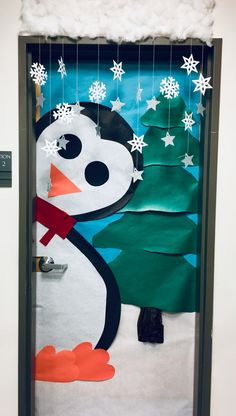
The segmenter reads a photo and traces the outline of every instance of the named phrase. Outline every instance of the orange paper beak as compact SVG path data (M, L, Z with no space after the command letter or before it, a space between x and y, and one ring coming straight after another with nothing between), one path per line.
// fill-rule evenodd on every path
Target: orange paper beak
M79 188L67 177L54 165L51 163L50 169L50 173L51 187L49 192L48 193L48 197L53 197L61 195L76 193L81 192L81 189Z

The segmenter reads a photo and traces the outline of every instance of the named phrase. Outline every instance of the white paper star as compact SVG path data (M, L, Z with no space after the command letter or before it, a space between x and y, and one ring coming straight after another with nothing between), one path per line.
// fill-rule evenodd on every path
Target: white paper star
M159 103L160 105L160 101L156 100L156 97L154 96L153 95L152 99L148 100L146 100L147 104L147 110L150 109L154 109L152 110L156 111L156 108Z
M208 89L212 89L213 87L209 84L211 77L204 78L201 72L198 80L193 80L192 82L196 85L194 91L194 92L199 91L200 91L202 95L205 95L206 90Z
M201 102L200 101L197 105L196 103L197 107L197 114L201 114L201 116L204 116L205 107L203 106Z
M138 150L141 154L142 152L142 148L146 146L148 146L148 144L143 141L144 137L144 135L138 137L137 135L133 134L133 139L127 142L128 143L132 146L131 151L132 152L136 150Z
M141 95L143 90L140 85L140 83L139 83L137 88L136 97L136 102L138 102L142 100L142 99Z
M124 105L125 107L125 103L121 102L118 96L117 99L114 101L110 101L111 105L112 103L112 107L111 111L121 111L121 109Z
M113 59L113 67L112 67L109 69L113 72L114 76L113 74L113 80L118 79L121 81L122 75L126 73L125 72L122 67L122 62L118 63L116 63Z
M173 139L174 141L175 136L172 136L168 133L170 132L167 132L165 137L161 138L161 140L165 142L165 147L169 146L170 145L174 146Z
M62 136L57 140L58 144L61 148L62 149L66 150L66 146L68 142L69 144L69 140L66 140L64 135Z
M187 70L187 74L190 75L192 71L197 72L199 71L196 69L196 65L200 62L193 59L193 55L191 54L189 58L187 58L183 56L184 64L180 67Z
M81 111L85 109L85 108L81 106L79 100L74 106L74 110L75 114L80 115Z
M184 123L185 127L185 132L187 129L192 130L192 125L195 124L195 121L192 119L193 113L187 114L189 113L185 112L185 118L181 121Z
M101 136L101 131L100 133L101 130L101 128L98 123L95 128L97 136Z
M134 170L131 176L132 176L133 180L133 182L136 182L138 180L143 180L142 175L144 171L138 171L135 167Z
M42 109L44 104L45 99L43 95L43 93L42 93L38 96L36 96L36 106L40 106Z
M184 166L185 168L189 166L193 166L194 165L192 161L192 160L194 156L195 155L191 155L191 156L186 153L185 154L184 160L183 158L181 161L182 162L183 162L185 166Z
M61 79L63 79L65 75L66 77L67 75L66 68L64 62L63 63L63 59L62 57L59 59L58 60L59 67L57 72L61 73Z
M51 155L55 157L57 157L57 154L58 150L61 150L61 147L57 146L57 139L56 139L51 142L45 139L45 141L46 145L40 149L46 152L46 155L47 157Z

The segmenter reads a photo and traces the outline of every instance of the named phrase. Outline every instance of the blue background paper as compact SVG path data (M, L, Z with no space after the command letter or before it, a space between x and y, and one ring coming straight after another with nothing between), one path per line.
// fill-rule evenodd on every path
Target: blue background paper
M67 76L62 80L61 75L58 71L58 62L42 62L48 73L48 82L40 88L45 98L44 106L41 110L41 116L47 112L55 108L57 104L65 102L71 104L78 101L83 102L89 101L89 88L94 81L99 80L106 85L106 96L101 104L111 107L111 101L115 101L118 96L125 105L121 110L120 114L130 125L137 135L145 134L147 128L141 124L140 118L146 111L147 104L146 100L151 99L154 94L157 98L160 93L160 84L162 79L170 75L170 62L159 62L157 53L154 74L152 57L148 60L143 61L141 55L140 66L140 79L139 76L138 59L135 61L127 62L123 61L123 68L125 73L122 77L122 81L117 80L113 80L113 73L110 69L113 65L112 60L100 60L98 73L98 66L97 53L94 53L94 60L90 55L89 59L76 62L76 58L73 63L64 60L66 66ZM194 123L191 134L198 140L200 127L200 114L197 114L197 105L200 99L199 93L193 93L194 85L191 79L198 79L198 74L192 73L192 76L187 76L186 70L180 68L183 62L174 63L174 55L171 67L171 74L178 82L180 86L180 94L184 101L189 111L193 112ZM118 219L122 215L118 214L114 214L104 219L77 223L75 227L91 244L93 236L104 228L110 223ZM112 249L98 249L100 253L108 263L120 254L120 250ZM199 179L199 166L187 167L187 170L197 179ZM136 98L136 93L139 80L142 90L142 99L137 105ZM188 254L185 258L196 267L197 261L197 256ZM193 216L192 220L197 221L197 216ZM118 61L115 55L113 60ZM60 59L61 55L57 57Z

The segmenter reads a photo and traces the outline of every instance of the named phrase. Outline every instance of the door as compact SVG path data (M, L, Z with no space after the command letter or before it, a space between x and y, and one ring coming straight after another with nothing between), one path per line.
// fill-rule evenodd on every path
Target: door
M216 152L209 160L210 148L217 149L209 133L214 125L217 130L217 117L212 120L213 96L218 98L219 74L212 66L217 49L216 44L213 49L194 41L176 45L166 42L131 45L114 45L100 40L96 42L60 40L56 41L31 38L26 55L28 60L26 70L28 97L27 124L30 158L27 166L34 172L34 179L30 181L33 209L27 211L27 222L33 224L33 246L31 252L35 265L28 292L28 305L22 313L28 322L24 329L32 340L29 347L33 356L33 373L21 394L29 394L31 379L31 413L42 416L57 415L144 415L175 416L208 414L209 398L202 395L204 377L208 383L205 392L209 391L210 365L205 367L204 361L211 352L204 347L210 338L213 264L213 252L209 258L208 244L214 238L214 185ZM26 373L32 368L27 361L27 352L23 344ZM207 254L210 268L206 269L205 258Z

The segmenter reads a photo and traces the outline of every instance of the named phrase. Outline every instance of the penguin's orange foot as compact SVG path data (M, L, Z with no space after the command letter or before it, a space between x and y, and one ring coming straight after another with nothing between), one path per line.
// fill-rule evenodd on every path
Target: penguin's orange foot
M102 349L93 349L92 344L88 342L84 342L75 347L72 351L64 350L57 352L53 346L46 346L38 353L35 359L35 380L54 382L69 382L78 380L89 381L104 381L112 378L115 373L115 369L112 365L108 364L110 357L108 352Z

